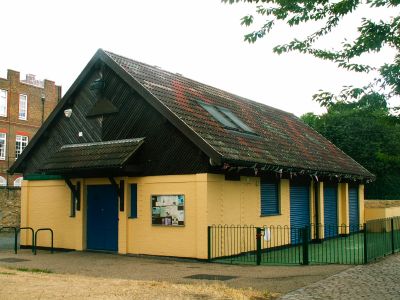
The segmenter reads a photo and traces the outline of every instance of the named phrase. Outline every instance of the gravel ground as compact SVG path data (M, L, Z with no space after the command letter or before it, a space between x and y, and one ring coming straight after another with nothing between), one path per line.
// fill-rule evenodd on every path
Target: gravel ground
M41 273L40 270L29 270L19 271L0 267L0 299L8 300L15 299L70 299L198 299L261 299L269 299L271 298L259 291L251 290L247 289L243 290L232 289L220 284L214 284L210 285L202 284L176 284L164 282L129 280L123 279L97 278L77 275L51 274Z
M88 252L58 252L51 254L47 251L39 250L35 257L29 250L20 250L17 255L10 251L0 251L0 267L48 269L57 274L68 274L109 279L137 280L195 284L202 283L210 284L216 282L212 280L189 279L184 277L201 274L235 276L235 278L222 282L227 286L234 288L252 288L263 292L267 291L284 294L300 288L340 272L350 267L345 265L301 266L242 266L200 262L192 260L174 259L158 257L136 256L128 256L112 254ZM11 258L25 259L27 261L13 262L6 262Z

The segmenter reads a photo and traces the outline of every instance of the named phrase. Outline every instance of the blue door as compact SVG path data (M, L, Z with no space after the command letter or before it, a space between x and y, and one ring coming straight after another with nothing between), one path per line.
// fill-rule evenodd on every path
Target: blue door
M324 237L329 238L338 235L338 202L337 185L324 184Z
M349 187L349 218L350 232L354 232L359 231L359 202L358 187Z
M300 229L310 225L310 192L308 184L290 184L290 216L291 238L291 244L297 244L301 242Z
M118 250L118 198L115 189L110 185L95 185L87 187L87 249L95 250L116 251Z

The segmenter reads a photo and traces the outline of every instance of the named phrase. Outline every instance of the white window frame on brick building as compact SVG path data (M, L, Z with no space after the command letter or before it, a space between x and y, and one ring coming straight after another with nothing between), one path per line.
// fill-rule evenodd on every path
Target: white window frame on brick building
M22 120L27 120L27 110L28 104L27 106L28 99L27 95L23 94L20 94L19 97L19 119Z
M6 145L7 141L6 140L7 136L6 133L0 132L0 160L5 160L6 158Z
M21 187L22 183L23 177L19 177L15 179L13 183L14 187Z
M0 116L5 117L7 117L7 98L8 92L9 91L0 89Z
M2 176L0 176L0 186L4 186L3 187L7 186L7 182L6 178L5 178Z
M16 134L15 158L17 159L19 156L23 151L27 145L29 140L28 137L29 136L17 135Z

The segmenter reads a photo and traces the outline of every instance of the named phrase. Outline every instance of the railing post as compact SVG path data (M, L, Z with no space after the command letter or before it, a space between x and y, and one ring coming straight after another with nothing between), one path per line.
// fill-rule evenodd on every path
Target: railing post
M306 227L300 229L300 230L302 234L302 239L303 257L303 265L309 265L309 257L308 253L309 243L309 229L306 225Z
M261 239L262 235L261 233L261 229L262 228L258 227L256 229L256 245L257 249L256 254L256 264L259 265L261 264Z
M208 251L207 258L209 262L211 259L211 226L208 226L207 229L207 237L208 243L207 241L208 247Z
M395 248L394 235L394 220L395 219L391 218L391 240L392 254L396 253L395 252Z
M18 232L17 228L14 228L14 250L15 254L17 254L17 250L18 246L17 247L18 241Z
M364 234L364 263L366 264L368 263L367 248L367 223L364 223L364 232L363 230Z

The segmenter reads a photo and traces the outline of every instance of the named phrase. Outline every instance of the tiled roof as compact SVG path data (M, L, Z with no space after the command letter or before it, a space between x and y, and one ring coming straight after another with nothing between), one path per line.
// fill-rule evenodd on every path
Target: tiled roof
M311 128L294 115L266 105L246 99L170 72L105 51L106 55L122 68L131 77L138 82L196 134L221 155L225 162L249 162L256 163L260 167L300 171L303 170L355 175L364 178L373 178L372 174ZM204 103L227 108L253 129L256 135L236 132L227 129L215 119L200 105L199 101Z
M108 169L119 168L123 166L135 152L139 149L145 138L139 138L137 139L130 139L101 142L77 144L73 144L62 146L58 151L53 154L45 164L42 170L47 171L56 171L61 172L64 170L102 169Z

